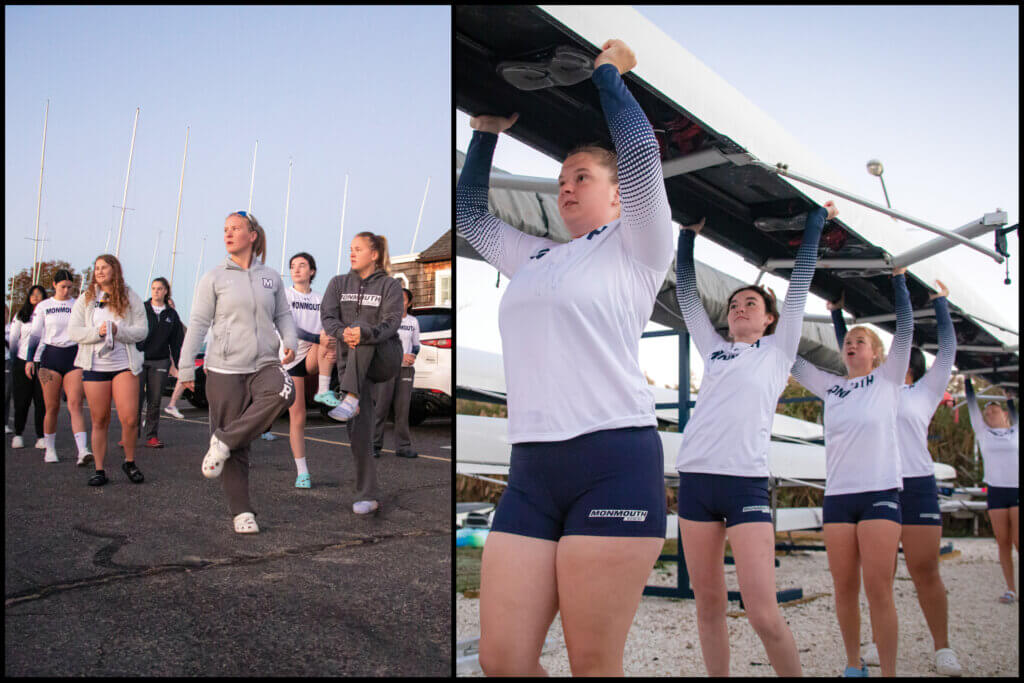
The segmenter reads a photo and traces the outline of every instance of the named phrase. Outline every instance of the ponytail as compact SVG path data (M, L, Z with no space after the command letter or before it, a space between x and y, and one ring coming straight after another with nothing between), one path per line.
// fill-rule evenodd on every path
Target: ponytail
M385 273L390 275L391 265L388 250L388 245L387 238L383 235L378 235L368 231L364 231L355 236L365 238L369 241L371 250L378 252L378 257L375 262L377 268L384 270Z
M227 216L238 215L246 219L248 223L250 231L258 233L256 239L252 245L252 257L254 261L258 257L261 263L265 264L267 244L266 235L264 230L253 214L243 211L237 211Z

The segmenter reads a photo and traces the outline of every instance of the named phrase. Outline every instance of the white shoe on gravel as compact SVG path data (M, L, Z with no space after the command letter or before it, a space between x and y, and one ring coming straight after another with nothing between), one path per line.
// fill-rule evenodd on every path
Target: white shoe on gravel
M880 666L880 662L876 644L872 642L862 649L862 657L863 663L869 666L877 667Z
M935 651L935 665L937 673L941 675L957 677L961 676L963 672L955 651L950 648L944 648Z
M245 512L234 517L234 529L236 533L245 534L253 534L259 532L259 528L255 520L253 512Z
M44 450L47 448L45 438L39 437L35 444L35 448L40 450Z
M16 435L12 438L11 447L13 449L19 449L24 448L24 444L23 437Z
M45 463L55 463L59 461L55 448L47 448L45 453L44 460Z
M227 445L220 441L215 435L211 435L210 442L210 446L204 458L202 465L202 472L205 477L210 478L216 478L221 474L224 463L230 456L230 450Z
M89 463L93 462L93 454L87 449L79 453L76 465L79 466L83 466Z
M180 419L184 418L183 414L174 406L168 406L164 408L164 412L176 418Z
M377 501L358 501L353 504L353 512L358 515L367 515L375 512L379 509L379 505Z

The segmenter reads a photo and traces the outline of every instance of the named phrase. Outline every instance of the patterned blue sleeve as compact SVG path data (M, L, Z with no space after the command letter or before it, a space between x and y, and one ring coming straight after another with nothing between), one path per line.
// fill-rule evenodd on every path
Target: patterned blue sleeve
M498 136L496 134L474 131L457 185L455 218L456 228L485 260L507 277L511 277L523 262L537 249L558 245L554 241L526 234L510 226L488 212L489 173Z
M721 337L715 330L699 297L694 267L694 247L696 232L689 230L680 230L676 263L676 297L688 331L697 347L698 351L705 360L714 348L723 341Z
M910 351L913 339L913 314L905 275L901 274L892 278L894 291L896 322L896 329L893 341L886 361L879 369L879 374L899 385L903 385L909 364Z
M980 410L978 406L977 398L974 390L971 378L969 376L965 378L965 400L968 411L968 415L972 428L976 432L986 427Z
M841 352L847 331L846 323L841 309L831 311L831 316L836 337L837 343Z
M1009 415L1010 422L1011 426L1016 426L1018 422L1018 416L1014 400L1009 398L1007 401L1007 408Z
M672 260L672 231L671 212L666 195L658 142L651 125L643 111L627 88L616 67L611 64L603 64L593 72L592 79L598 89L602 106L618 158L618 175L622 217L623 237L635 260L660 273L667 272Z
M957 344L955 332L950 314L946 297L936 297L933 302L936 315L938 338L938 350L935 361L929 369L917 384L923 387L934 399L936 403L941 399L949 382L955 358Z
M780 344L780 348L789 356L795 356L799 345L807 296L816 266L818 246L828 211L820 206L808 212L802 242L795 259L795 266L791 276L780 320L776 327L775 334Z

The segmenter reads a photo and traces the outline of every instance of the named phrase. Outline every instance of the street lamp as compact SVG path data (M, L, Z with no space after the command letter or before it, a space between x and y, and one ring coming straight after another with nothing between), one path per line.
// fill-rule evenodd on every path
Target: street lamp
M878 177L882 185L883 193L884 193L888 208L892 209L891 204L888 196L883 177L882 177L884 169L882 162L876 159L872 159L867 162L867 171L872 175Z

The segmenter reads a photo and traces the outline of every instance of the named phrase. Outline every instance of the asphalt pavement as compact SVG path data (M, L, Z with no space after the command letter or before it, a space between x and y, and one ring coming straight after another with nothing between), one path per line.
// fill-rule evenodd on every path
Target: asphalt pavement
M146 482L132 485L121 469L120 426L114 413L105 469L110 482L101 488L86 486L94 466L76 467L69 415L62 408L56 444L61 462L47 465L34 445L31 415L25 434L26 448L14 451L5 437L5 676L450 676L452 671L451 552L451 421L434 419L412 429L413 445L422 457L410 460L394 456L390 423L385 430L385 452L377 462L382 497L380 514L369 517L354 516L354 466L345 427L311 412L305 434L312 489L294 489L296 472L288 445L286 416L275 422L276 441L255 440L250 458L250 489L261 533L236 535L219 480L205 480L199 468L209 440L207 414L182 402L183 421L162 414L159 431L164 449L139 448L136 460Z

